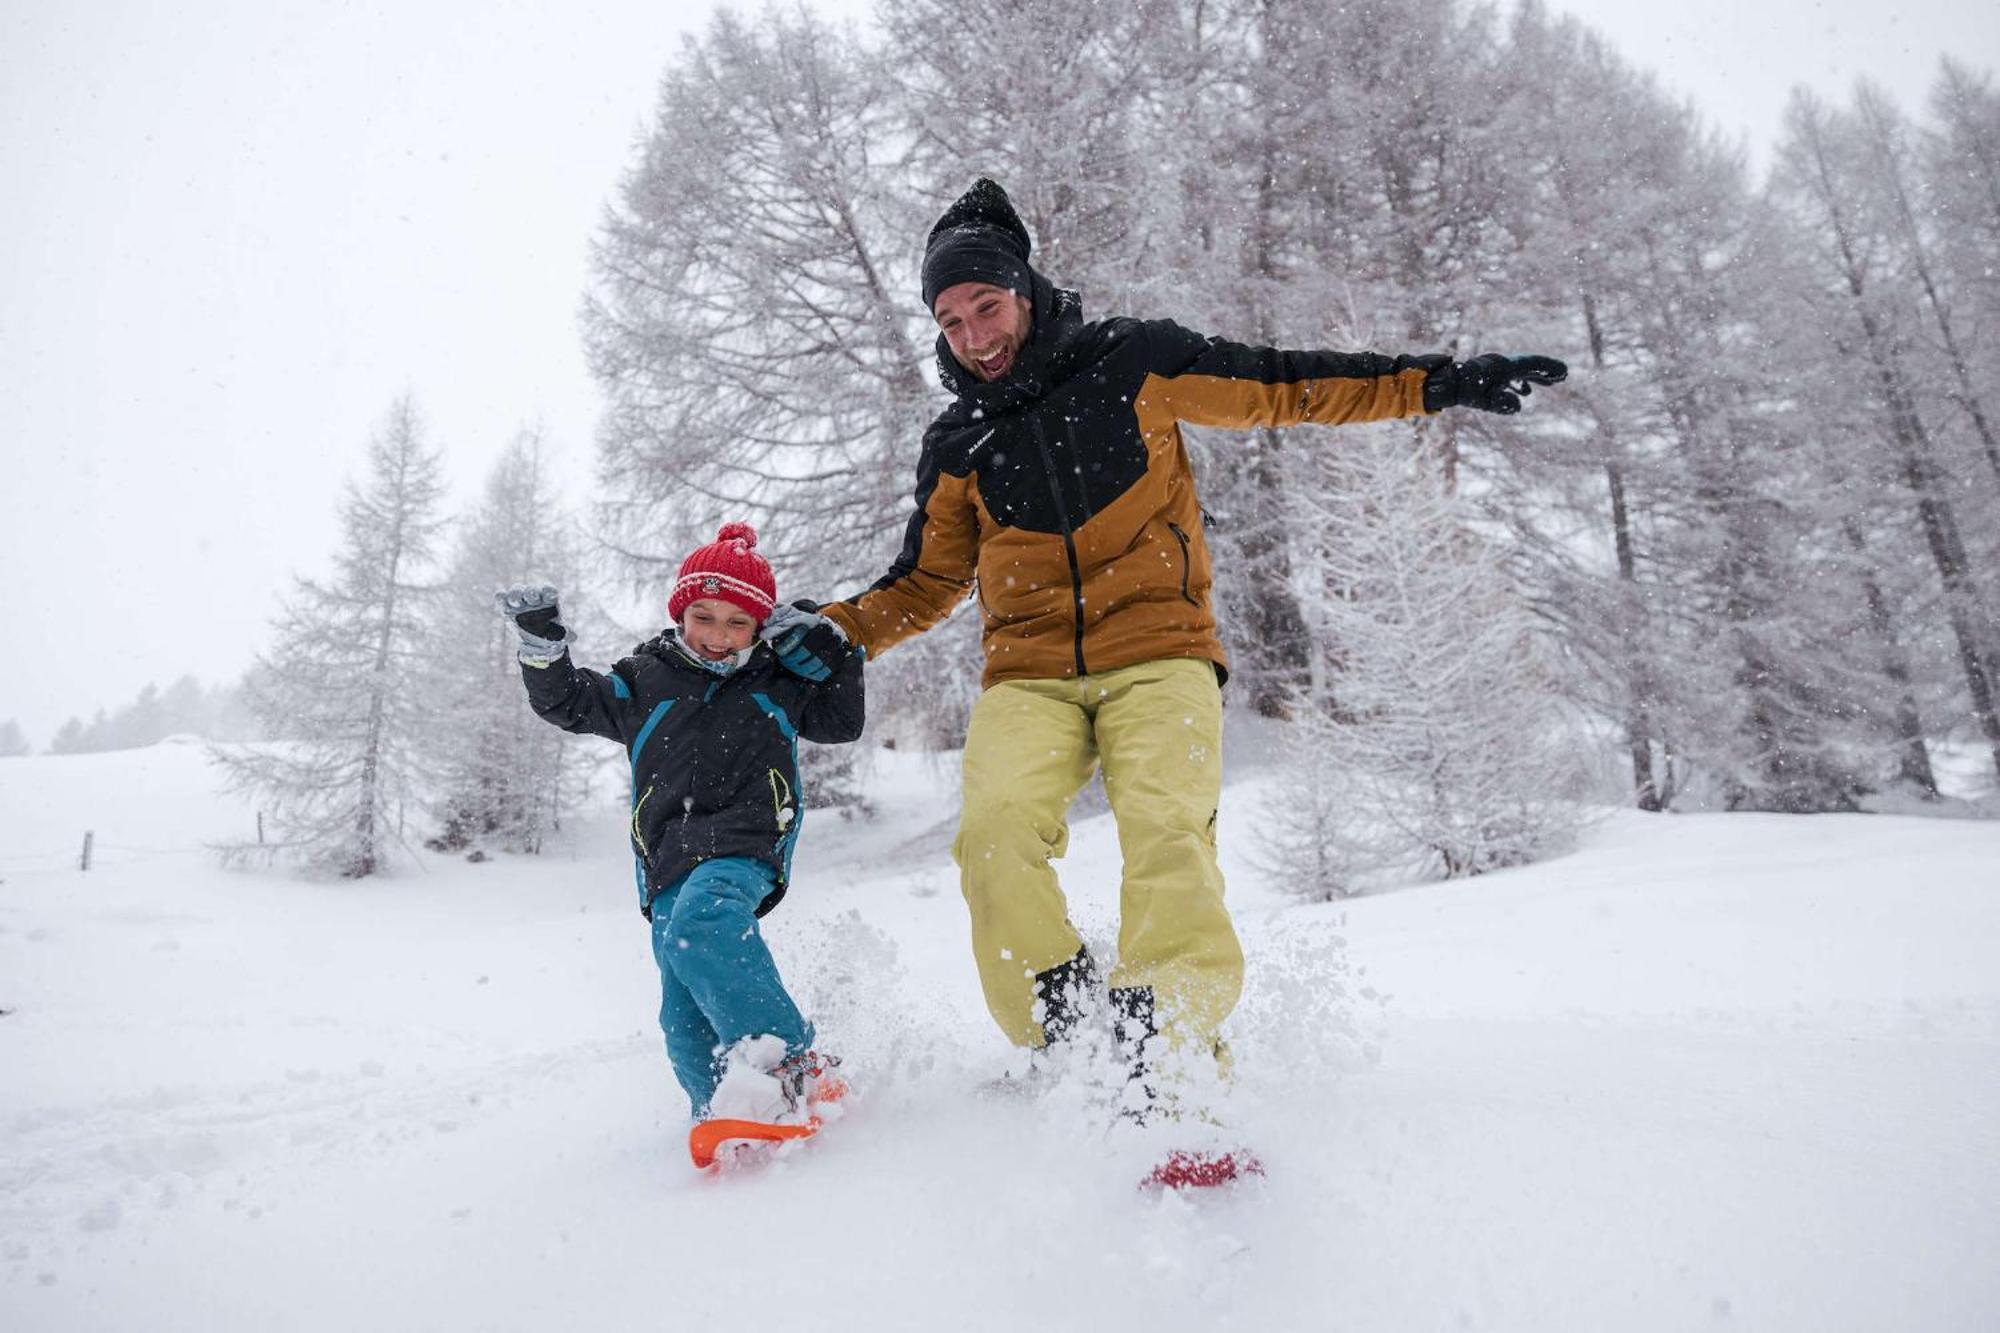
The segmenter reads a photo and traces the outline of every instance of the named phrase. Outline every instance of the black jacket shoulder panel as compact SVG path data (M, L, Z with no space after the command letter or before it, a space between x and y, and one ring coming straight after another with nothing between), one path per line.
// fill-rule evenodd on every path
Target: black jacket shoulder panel
M1148 372L1171 376L1185 373L1218 341L1198 333L1168 319L1139 322L1134 336L1143 343L1143 355Z
M1257 346L1194 332L1166 319L1145 322L1149 361L1154 372L1167 377L1194 374L1246 380L1269 385L1290 384L1313 380L1381 378L1424 364L1424 358L1394 357L1372 352L1356 352L1325 349L1293 349Z

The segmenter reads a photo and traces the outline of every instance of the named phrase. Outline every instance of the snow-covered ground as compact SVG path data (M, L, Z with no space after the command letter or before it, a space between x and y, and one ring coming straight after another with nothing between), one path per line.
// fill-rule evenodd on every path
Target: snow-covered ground
M788 904L766 923L775 953L861 1089L854 1111L814 1143L759 1170L712 1180L687 1166L682 1102L652 1024L654 975L612 808L554 856L475 865L435 856L378 882L330 885L217 869L201 845L249 832L250 814L216 790L199 745L168 743L144 752L0 760L0 1330L328 1329L1311 1330L1528 1329L1993 1330L2000 1321L2000 823L1888 817L1610 816L1567 858L1529 869L1321 907L1282 896L1252 868L1253 810L1275 776L1251 771L1229 786L1221 831L1251 977L1231 1034L1239 1073L1223 1132L1257 1147L1269 1176L1226 1197L1147 1196L1133 1186L1160 1143L1108 1131L1087 1075L1036 1099L996 1096L984 1084L1017 1065L980 1008L949 851L951 764L885 752L872 759L878 821L813 816ZM1062 873L1095 946L1111 950L1116 835L1102 816L1079 824ZM74 865L85 828L98 839L89 873Z

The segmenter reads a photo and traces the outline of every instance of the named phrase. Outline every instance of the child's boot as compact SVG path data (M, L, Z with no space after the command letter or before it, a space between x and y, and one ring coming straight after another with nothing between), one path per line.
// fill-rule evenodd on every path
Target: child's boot
M795 1096L777 1071L786 1057L783 1039L769 1034L744 1038L731 1047L723 1059L721 1077L711 1098L706 1118L779 1123L798 1106Z
M848 1093L848 1086L838 1070L839 1057L808 1049L786 1059L779 1067L777 1073L796 1109L801 1110L808 1116L818 1116L827 1104L840 1101Z

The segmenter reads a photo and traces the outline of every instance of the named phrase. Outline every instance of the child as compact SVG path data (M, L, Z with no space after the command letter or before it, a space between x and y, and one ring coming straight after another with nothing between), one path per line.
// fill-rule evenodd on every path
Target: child
M642 910L650 922L663 995L660 1017L670 1061L698 1119L796 1120L814 1097L826 1058L813 1053L814 1030L788 995L755 922L784 896L802 813L795 741L848 742L860 736L864 719L863 650L849 648L839 629L804 604L778 607L773 575L748 524L731 523L684 561L668 598L671 627L601 674L572 665L553 587L515 588L497 595L502 611L517 625L522 672L534 711L556 726L618 740L627 747L633 780L631 835Z

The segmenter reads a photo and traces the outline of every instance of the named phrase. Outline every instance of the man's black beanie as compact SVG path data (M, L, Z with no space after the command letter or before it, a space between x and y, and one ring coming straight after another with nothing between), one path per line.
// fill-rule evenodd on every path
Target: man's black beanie
M937 296L951 287L964 282L984 282L1013 291L1032 300L1032 281L1028 260L1032 246L1030 237L1004 190L995 181L981 177L945 211L931 230L922 267L923 297L926 309L934 312Z

